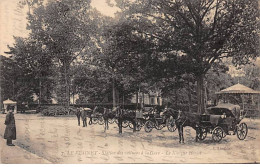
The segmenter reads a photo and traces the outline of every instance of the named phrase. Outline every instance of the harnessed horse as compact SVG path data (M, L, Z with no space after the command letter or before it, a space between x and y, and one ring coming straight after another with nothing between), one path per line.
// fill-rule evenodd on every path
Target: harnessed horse
M80 126L80 122L81 112L79 108L77 108L76 111L76 113L75 113L77 117L78 122L78 126Z
M87 117L92 110L89 108L83 108L81 107L77 109L76 114L78 121L78 126L80 126L80 116L81 118L83 123L83 127L87 127ZM90 121L92 121L92 118L90 118ZM90 122L89 123L90 125Z
M176 125L178 130L179 136L179 143L184 143L184 139L183 130L184 127L189 126L193 128L196 132L196 138L195 140L197 143L198 139L198 135L200 135L198 126L199 124L199 118L197 114L195 113L186 113L182 111L178 110L179 111L175 111L174 117Z
M109 129L108 121L109 117L108 119L109 111L107 108L104 108L103 115L105 125L104 130L105 131Z
M123 121L128 121L132 123L134 127L133 130L134 133L136 130L136 113L134 112L127 112L127 110L124 110L119 107L117 107L114 109L116 112L116 116L118 120L119 133L121 134L122 132L122 127L123 127L122 125Z

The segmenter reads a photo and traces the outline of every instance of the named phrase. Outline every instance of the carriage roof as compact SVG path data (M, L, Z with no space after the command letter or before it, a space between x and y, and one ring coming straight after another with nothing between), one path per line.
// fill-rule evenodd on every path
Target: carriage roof
M228 103L224 103L222 104L218 104L218 105L213 107L209 107L208 109L211 114L217 114L215 115L224 114L224 112L227 116L238 117L240 116L240 106L238 105L236 105Z

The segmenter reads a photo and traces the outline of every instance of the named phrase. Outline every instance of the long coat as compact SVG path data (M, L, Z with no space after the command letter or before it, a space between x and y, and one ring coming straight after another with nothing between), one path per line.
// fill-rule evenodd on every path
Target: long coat
M16 130L15 121L14 114L9 112L6 116L6 118L5 123L6 127L4 135L4 139L10 139L15 140L16 138Z

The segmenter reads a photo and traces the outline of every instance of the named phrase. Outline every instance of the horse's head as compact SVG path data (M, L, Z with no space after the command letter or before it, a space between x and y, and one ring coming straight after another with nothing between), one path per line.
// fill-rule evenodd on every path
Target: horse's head
M80 108L76 108L76 113L75 111L76 114L80 113Z
M171 108L169 108L164 112L166 112L174 118L172 119L175 119L176 120L181 118L183 114L184 113L180 110L175 110Z

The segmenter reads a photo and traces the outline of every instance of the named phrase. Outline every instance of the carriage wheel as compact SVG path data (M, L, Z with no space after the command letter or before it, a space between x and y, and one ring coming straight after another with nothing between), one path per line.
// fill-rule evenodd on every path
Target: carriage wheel
M223 134L222 138L225 138L227 135L228 134L224 131L223 130Z
M48 116L55 116L55 114L53 113L49 113Z
M170 132L174 132L177 128L175 121L173 118L168 118L166 121L166 125L168 129Z
M129 122L127 120L123 120L122 123L122 127L125 128L129 126Z
M98 118L98 123L99 125L103 125L104 123L104 119L105 118L102 117Z
M97 124L98 122L98 118L92 118L92 122L93 124Z
M154 123L152 121L148 120L145 124L144 126L145 132L149 132L147 133L151 132L154 126Z
M214 128L214 130L212 132L212 137L213 141L218 142L220 142L222 140L224 131L223 130L222 128L218 126L219 127Z
M237 128L237 136L240 140L244 140L246 138L248 131L247 124L246 123L242 123L238 125Z
M108 121L111 125L112 124L114 123L114 119L108 119Z
M142 127L142 124L140 120L137 120L136 125L136 131L140 131Z
M114 118L114 121L117 125L118 123L118 119Z
M198 131L197 136L199 140L204 140L207 136L207 132L205 128L199 128Z
M129 128L133 129L134 127L133 123L130 121L128 123Z
M163 129L164 125L159 123L158 121L156 124L155 122L155 127L154 125L155 129L159 130Z
M146 121L147 120L140 120L141 127L143 127L145 125Z

